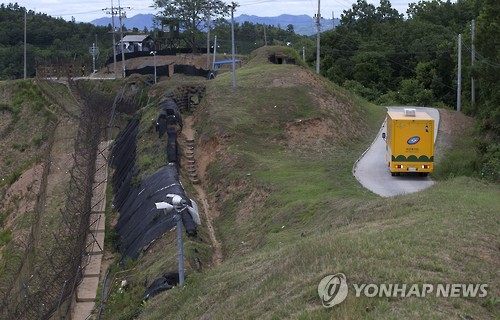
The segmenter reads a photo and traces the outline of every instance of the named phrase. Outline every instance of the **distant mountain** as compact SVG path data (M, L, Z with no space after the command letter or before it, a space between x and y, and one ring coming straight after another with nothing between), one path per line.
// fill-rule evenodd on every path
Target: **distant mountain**
M244 14L235 18L235 22L242 23L246 21L255 24L261 24L272 25L276 26L281 25L282 28L286 28L288 24L298 25L312 23L312 18L307 15L293 15L283 14L279 16L271 17L261 17L253 15L248 15Z
M286 29L289 24L293 24L295 33L302 35L311 35L316 33L316 24L312 17L305 15L292 15L284 14L274 17L261 17L253 15L248 15L244 14L234 18L236 23L241 24L245 22L249 22L255 24L265 24ZM152 14L139 14L123 20L124 25L129 29L137 28L142 31L145 27L149 30L153 29L153 20L155 16ZM111 24L111 17L104 17L91 21L91 23L97 26L106 26ZM331 30L333 27L332 19L322 19L322 31ZM119 27L119 22L117 17L115 17L115 26ZM339 19L334 19L335 26L339 25Z
M122 21L124 25L127 29L131 29L136 28L142 31L145 27L149 30L153 30L153 20L155 16L154 14L137 14L137 15L123 19ZM91 21L91 23L96 26L106 26L110 25L112 21L111 17L103 17ZM119 26L119 21L118 17L115 17L115 27L118 28Z
M279 16L273 17L261 17L253 15L248 15L244 14L235 18L235 21L240 24L241 24L247 21L254 24L263 24L270 25L284 29L286 29L289 24L293 24L295 33L302 35L310 35L315 34L317 29L316 23L311 16L305 15L295 15L283 14ZM321 23L322 25L322 31L329 30L333 28L332 19L322 19ZM340 22L339 19L335 19L335 26L339 25Z

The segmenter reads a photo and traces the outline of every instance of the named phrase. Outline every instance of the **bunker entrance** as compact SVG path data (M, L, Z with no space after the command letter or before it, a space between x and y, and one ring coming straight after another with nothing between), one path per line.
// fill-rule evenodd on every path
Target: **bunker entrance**
M295 58L289 56L285 54L282 54L276 53L269 56L269 61L273 63L274 64L294 64L296 63Z

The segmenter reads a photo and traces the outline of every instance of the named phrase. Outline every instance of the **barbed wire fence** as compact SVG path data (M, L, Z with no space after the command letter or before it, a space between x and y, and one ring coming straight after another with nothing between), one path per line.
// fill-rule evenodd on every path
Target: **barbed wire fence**
M17 270L2 298L0 309L0 319L49 319L57 313L60 319L68 319L76 288L82 278L83 272L89 261L88 247L94 245L95 238L88 237L90 226L98 222L91 222L94 175L97 169L95 163L99 144L104 137L110 117L111 106L114 102L109 97L93 92L82 83L69 82L69 86L80 101L81 111L77 133L74 143L73 163L69 175L69 184L66 191L66 201L59 213L59 223L52 223L52 228L46 228L40 224L41 216L47 208L45 201L47 181L52 160L50 156L50 146L47 150L43 168L42 186L35 207L29 236L25 241L21 240L15 245L24 253L19 258Z

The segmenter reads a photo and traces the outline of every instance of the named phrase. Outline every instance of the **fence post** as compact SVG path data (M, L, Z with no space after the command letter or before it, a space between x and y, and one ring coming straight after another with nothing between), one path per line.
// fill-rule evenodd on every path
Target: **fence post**
M58 302L57 309L59 314L59 318L62 318L61 314L61 310L60 308L62 301L62 300L64 296L65 289L67 284L67 280L65 280L64 283Z
M78 300L78 295L76 290L75 292L75 289L79 275L81 267L82 266L78 266L77 271L75 275L74 281L73 283L71 292L75 294L75 301ZM63 319L67 319L68 313L71 309L71 301L68 305L68 307L64 316Z

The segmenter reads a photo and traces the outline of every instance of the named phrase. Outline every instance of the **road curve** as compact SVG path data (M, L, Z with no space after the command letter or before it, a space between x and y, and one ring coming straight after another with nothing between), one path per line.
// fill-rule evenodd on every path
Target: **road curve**
M353 169L353 173L356 178L364 187L377 194L383 197L389 197L403 194L407 194L417 192L429 187L435 183L430 177L411 176L409 175L391 176L389 169L386 162L386 154L385 142L382 138L382 132L385 132L385 120L381 128L372 144L355 163ZM420 111L425 111L435 120L434 129L434 140L436 141L440 119L439 115L439 111L433 108L417 107L386 107L391 111L402 110L405 108L414 108Z

